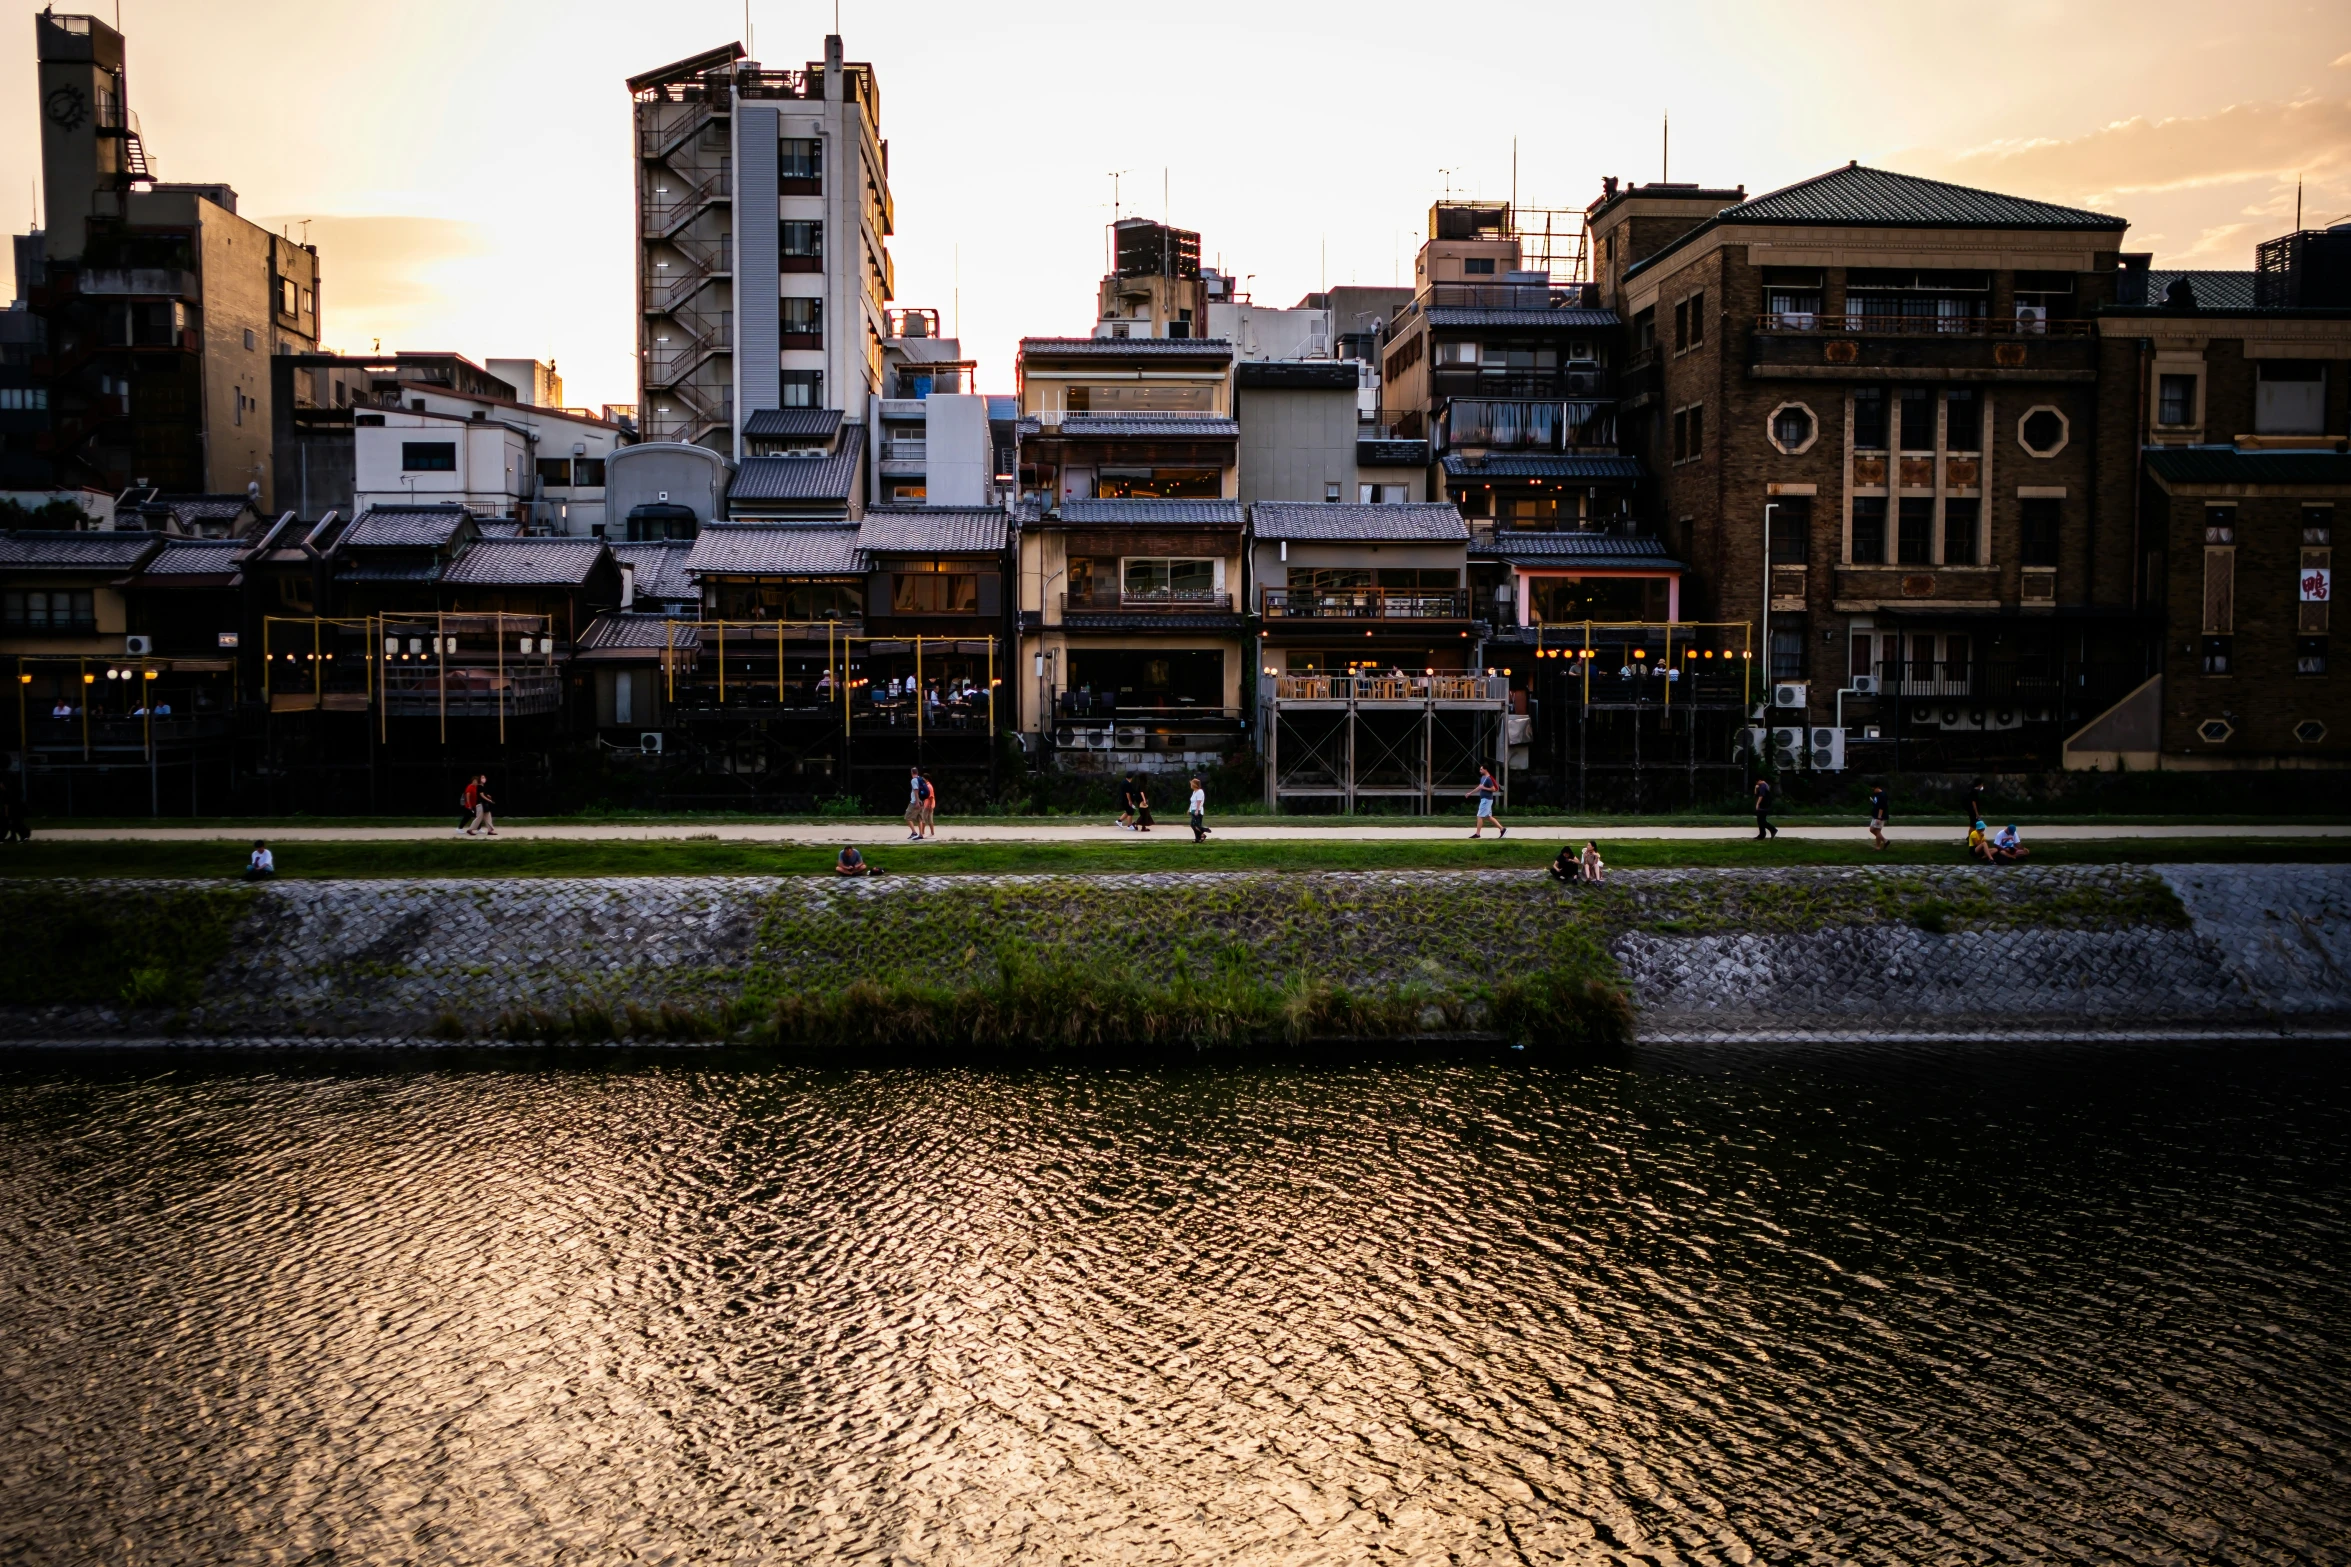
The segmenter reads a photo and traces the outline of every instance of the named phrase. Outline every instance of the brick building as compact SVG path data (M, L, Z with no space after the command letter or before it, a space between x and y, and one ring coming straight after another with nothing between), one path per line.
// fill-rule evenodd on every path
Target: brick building
M1766 526L1770 533L1768 660L1774 681L1803 685L1802 713L1783 708L1780 721L1825 724L1841 709L1867 764L1918 767L2054 762L2062 738L2145 677L2152 630L2134 603L2130 538L2099 528L2100 373L2092 317L2113 298L2125 219L1852 165L1728 206L1723 191L1675 186L1608 187L1589 211L1600 302L1628 323L1621 444L1644 458L1654 486L1646 500L1669 550L1686 565L1679 616L1696 621L1764 621Z

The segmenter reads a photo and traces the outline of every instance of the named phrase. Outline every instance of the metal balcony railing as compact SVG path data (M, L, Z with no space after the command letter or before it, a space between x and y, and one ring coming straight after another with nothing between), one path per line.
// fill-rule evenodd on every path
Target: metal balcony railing
M1412 674L1394 672L1384 675L1284 674L1267 680L1274 701L1451 701L1508 702L1508 679L1470 674Z
M1609 375L1601 369L1517 370L1464 367L1438 369L1433 374L1433 385L1439 397L1556 399L1606 397L1613 393Z
M1123 592L1117 590L1062 594L1063 614L1142 613L1232 613L1233 599L1229 593L1210 590L1166 589L1157 591Z
M1261 613L1267 620L1465 620L1470 618L1470 595L1465 591L1372 588L1315 590L1261 588Z
M1985 337L2088 337L2094 324L2085 320L1881 314L1850 312L1837 313L1815 312L1770 312L1755 317L1756 331L1773 334L1829 334Z

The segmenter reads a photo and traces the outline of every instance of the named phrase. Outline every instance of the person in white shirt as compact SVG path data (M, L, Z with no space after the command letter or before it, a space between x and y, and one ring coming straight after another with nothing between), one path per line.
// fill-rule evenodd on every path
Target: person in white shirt
M275 874L274 857L266 842L257 840L254 844L243 879L249 881L273 879Z
M1196 843L1203 841L1210 830L1205 824L1205 795L1201 780L1195 776L1190 782L1190 792L1188 804L1190 823Z

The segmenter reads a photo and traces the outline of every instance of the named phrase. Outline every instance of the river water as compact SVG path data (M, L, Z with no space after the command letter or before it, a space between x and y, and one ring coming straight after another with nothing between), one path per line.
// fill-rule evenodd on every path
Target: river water
M595 1068L143 1059L0 1062L0 1563L123 1563L2309 1562L2351 1560L2351 1059L2327 1048L1652 1053L1578 1072L1459 1062L1110 1073L824 1073L678 1059Z

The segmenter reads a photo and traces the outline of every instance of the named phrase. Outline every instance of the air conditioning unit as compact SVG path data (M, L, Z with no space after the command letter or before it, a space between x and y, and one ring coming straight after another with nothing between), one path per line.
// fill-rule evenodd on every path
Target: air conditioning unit
M125 639L125 656L142 657L151 655L153 651L153 638L145 635L127 635Z
M1802 708L1806 706L1808 683L1803 681L1783 681L1772 684L1771 706L1783 708Z
M1749 726L1738 729L1734 734L1733 760L1742 761L1759 757L1766 742L1767 733L1763 728Z
M1855 675L1850 679L1849 691L1854 694L1865 696L1877 696L1880 690L1879 678L1874 675Z
M664 737L662 732L640 732L640 750L646 754L658 755L663 753L663 741Z
M1784 770L1801 768L1805 761L1807 733L1802 727L1775 727L1770 730L1771 759L1774 765Z
M1846 765L1845 757L1846 731L1836 727L1815 727L1810 732L1810 753L1809 764L1814 770L1843 771Z

